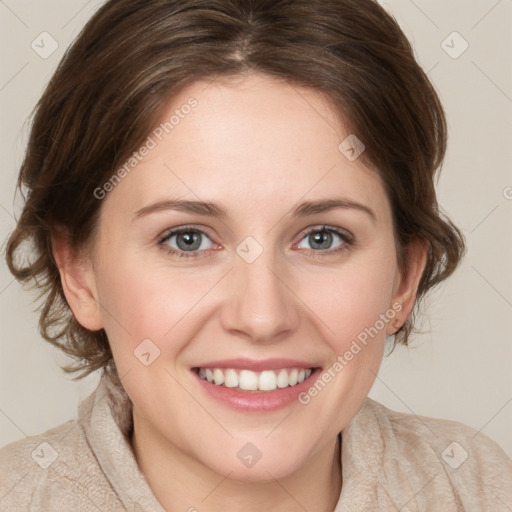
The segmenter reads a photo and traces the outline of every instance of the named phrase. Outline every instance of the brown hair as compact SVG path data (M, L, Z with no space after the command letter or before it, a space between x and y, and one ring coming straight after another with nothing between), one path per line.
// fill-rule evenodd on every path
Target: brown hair
M251 69L299 86L310 87L329 98L348 132L357 136L367 147L359 158L381 175L392 205L399 264L404 265L404 251L413 240L428 240L428 261L419 285L417 302L433 287L454 272L464 252L463 234L439 211L433 182L445 156L447 132L444 112L433 86L415 59L412 48L396 21L374 0L110 0L91 18L63 58L36 107L26 154L19 173L18 187L25 199L25 206L6 247L6 259L11 272L21 282L33 281L45 301L41 306L39 325L41 336L76 360L62 369L68 372L82 371L78 379L101 367L116 374L105 330L90 331L78 324L66 301L51 246L51 232L59 225L66 226L74 248L83 248L92 240L102 203L94 194L144 141L170 97L193 80L238 75ZM394 339L406 345L415 321L411 314ZM15 259L24 241L33 243L31 263Z

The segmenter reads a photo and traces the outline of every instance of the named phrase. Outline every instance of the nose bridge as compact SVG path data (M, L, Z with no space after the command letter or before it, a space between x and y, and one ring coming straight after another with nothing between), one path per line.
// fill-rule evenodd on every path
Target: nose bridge
M225 328L245 333L256 341L262 342L269 341L286 331L290 331L295 328L299 318L293 295L286 285L286 277L283 272L283 267L273 249L255 245L254 240L247 240L239 245L235 262L235 267L231 273L232 282L235 289L229 298L225 320Z

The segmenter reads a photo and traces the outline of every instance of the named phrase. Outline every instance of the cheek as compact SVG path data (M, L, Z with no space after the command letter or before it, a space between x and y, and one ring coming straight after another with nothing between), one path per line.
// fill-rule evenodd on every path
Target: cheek
M388 261L382 257L384 251L371 251L363 258L347 261L345 265L309 277L304 281L302 291L308 297L307 304L317 315L316 325L320 327L323 341L330 349L329 359L321 375L304 394L299 397L299 401L316 419L318 429L335 434L343 429L357 411L370 390L379 369L383 354L386 324L382 319L386 312L392 311L391 304L395 271L391 255Z
M176 336L186 326L190 326L190 320L201 311L200 301L219 279L214 272L199 272L181 271L176 268L172 270L161 264L151 264L134 254L124 256L119 252L117 258L113 258L100 269L98 290L105 328L114 353L126 359L125 355L131 355L136 347L145 339L150 339L164 351L177 353L193 334L189 332L184 336Z
M389 317L394 317L394 311L391 306L395 268L393 264L387 265L383 264L382 259L375 259L362 263L348 264L337 271L328 271L305 280L302 285L303 297L308 297L305 301L312 311L316 313L323 326L324 339L330 346L331 350L337 354L343 354L350 346L353 341L359 339L370 341L375 340L377 346L379 340L385 340L385 327L391 319L384 316L387 311Z

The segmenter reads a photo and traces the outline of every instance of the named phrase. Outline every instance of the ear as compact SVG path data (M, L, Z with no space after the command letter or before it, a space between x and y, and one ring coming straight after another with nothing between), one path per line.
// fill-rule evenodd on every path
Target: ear
M398 271L395 280L393 297L391 302L395 311L398 311L394 322L389 323L386 330L386 335L391 335L397 332L405 322L412 311L415 303L418 287L426 265L427 257L428 240L424 239L419 239L410 243L405 250L405 263L406 267L403 272Z
M88 259L78 254L73 248L70 242L70 237L66 229L62 227L55 227L52 231L52 252L59 271L63 290L68 303L78 322L84 327L93 331L103 328L103 323L96 289L95 276L92 264Z

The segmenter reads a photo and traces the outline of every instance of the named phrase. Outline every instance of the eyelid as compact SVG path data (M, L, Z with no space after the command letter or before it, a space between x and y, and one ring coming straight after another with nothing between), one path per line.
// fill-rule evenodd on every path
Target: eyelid
M209 229L205 226L197 225L182 225L184 226L179 226L172 228L167 229L157 237L159 243L160 243L177 234L184 232L192 231L199 232L207 236L211 240L213 236L209 233Z
M325 224L320 224L306 229L300 233L300 241L307 235L314 232L329 231L335 232L337 234L342 237L345 237L349 242L353 242L355 238L351 232L346 229L338 227Z

